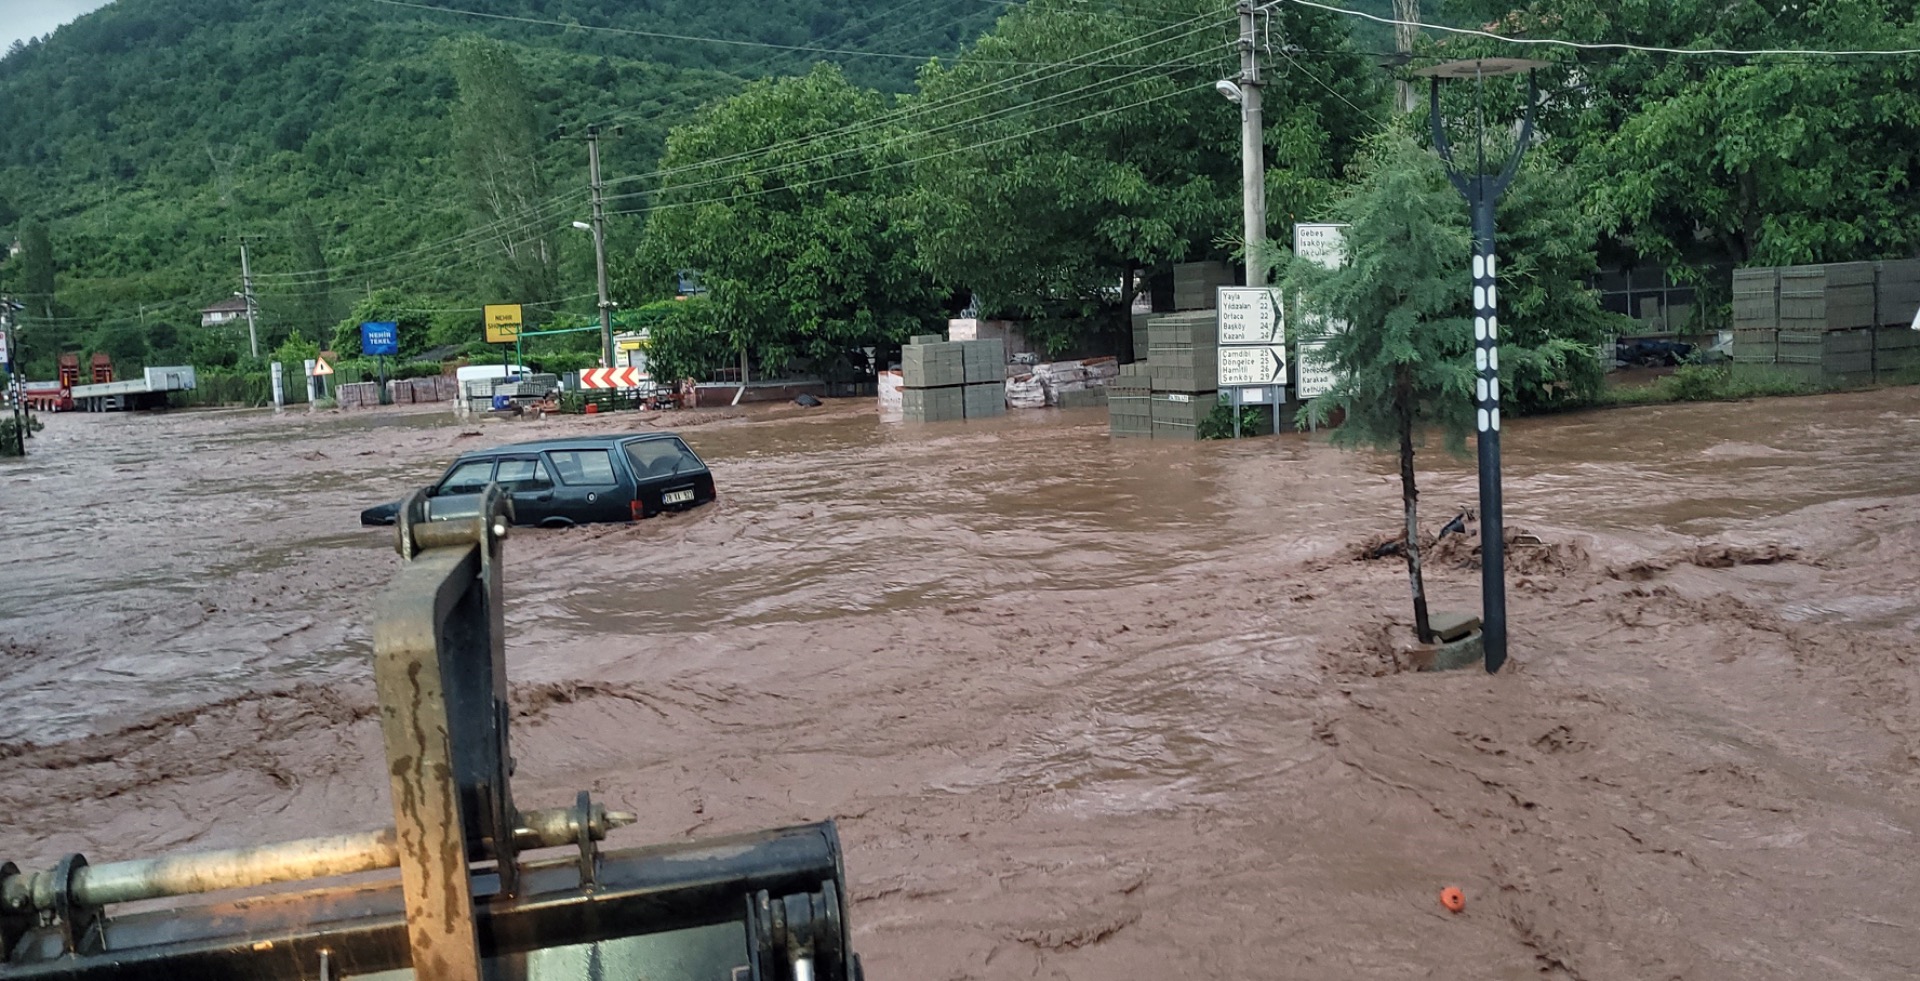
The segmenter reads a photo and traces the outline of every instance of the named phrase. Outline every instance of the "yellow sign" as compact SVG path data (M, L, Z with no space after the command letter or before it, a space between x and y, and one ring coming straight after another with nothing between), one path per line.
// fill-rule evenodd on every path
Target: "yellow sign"
M486 305L484 309L485 317L486 341L490 343L513 343L518 339L523 321L521 306L517 304L504 304L502 305Z
M316 358L312 374L315 376L330 376L334 374L334 368L323 358Z

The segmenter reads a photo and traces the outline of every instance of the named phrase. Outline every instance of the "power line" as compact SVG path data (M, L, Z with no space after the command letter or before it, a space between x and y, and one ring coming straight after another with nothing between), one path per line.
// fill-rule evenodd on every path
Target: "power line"
M1126 47L1137 53L1192 36L1216 25L1207 23L1171 37L1148 40L1208 19L1212 15L1202 14L1181 22L1137 35L1067 60L1047 63L1048 68L1026 72L952 98L916 104L873 119L751 150L685 165L611 180L608 185L635 183L767 156L784 149L812 145L952 108L1088 68L1104 67L1107 62L1083 61ZM499 219L487 225L392 255L329 268L272 274L273 280L288 286L313 285L322 278L352 279L376 270L402 274L386 285L399 285L415 277L407 274L429 265L443 270L445 261L466 254L470 257L453 268L471 263L472 249L489 247L488 239L497 235L523 238L566 228L557 224L564 209L587 198L587 191L577 189L522 215ZM785 166L796 166L890 144L903 138L896 138ZM274 292L277 297L325 296L333 290L303 292ZM710 180L657 189L670 190L715 183ZM611 199L618 200L647 194L635 191ZM1142 70L1169 67L1165 62ZM551 227L534 230L544 222Z
M1627 43L1577 42L1554 38L1517 38L1475 29L1459 28L1401 20L1333 6L1308 0L1284 0L1298 5L1364 19L1391 26L1410 26L1460 35L1479 37L1511 44L1562 47L1583 50L1619 50L1661 54L1691 55L1742 56L1788 55L1829 57L1902 56L1920 55L1920 49L1845 50L1789 49L1733 49L1705 48L1685 49L1638 45Z
M1061 121L1050 125L961 147L950 148L922 156L893 162L846 174L839 174L721 197L689 202L670 202L643 208L609 213L615 215L643 214L678 207L687 207L760 196L777 191L791 190L911 165L930 160L994 146L1120 113L1199 90L1212 84L1208 82L1179 88L1128 104Z
M1071 60L1049 63L1050 70L1035 70L976 89L970 93L929 102L919 102L872 119L849 124L827 132L800 137L763 147L644 174L617 179L609 183L622 184L651 180L767 155L779 150L824 142L828 139L893 125L1042 82L1079 70L1105 66L1100 62ZM1130 46L1137 52L1185 38L1231 19L1214 14L1214 21L1186 33L1146 43L1147 39L1205 20L1209 15L1203 14L1185 21L1142 34L1075 57L1090 58Z
M1142 67L1114 77L1097 79L1082 86L928 129L913 130L872 143L862 144L819 156L738 174L725 174L703 180L663 186L651 191L632 192L616 196L616 200L733 182L745 178L780 172L821 163L845 156L868 152L894 144L925 138L942 132L977 124L1003 116L1020 113L1058 100L1079 101L1068 97L1098 89L1105 89L1128 78L1153 73L1174 65L1177 61Z
M369 0L384 5L441 13L535 25L650 38L654 39L718 44L827 55L882 58L923 62L935 59L942 55L893 52L862 51L855 49L832 48L669 33L634 29L580 24L430 5L399 0Z

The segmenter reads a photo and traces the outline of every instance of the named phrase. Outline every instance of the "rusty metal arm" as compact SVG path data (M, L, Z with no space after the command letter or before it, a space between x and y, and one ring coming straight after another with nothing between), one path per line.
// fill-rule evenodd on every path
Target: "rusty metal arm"
M176 897L393 869L400 865L395 829L305 839L275 844L86 866L72 873L71 895L76 903L95 908L147 900ZM521 813L514 841L519 850L577 846L582 819L578 808L546 808ZM13 912L53 910L59 885L54 870L14 873L0 878L0 909ZM604 841L610 829L632 824L635 816L594 805L584 820L590 840Z

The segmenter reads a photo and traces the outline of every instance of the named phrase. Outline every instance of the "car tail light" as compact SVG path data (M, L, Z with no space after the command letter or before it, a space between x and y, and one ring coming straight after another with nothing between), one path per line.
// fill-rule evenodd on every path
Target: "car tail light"
M646 518L644 502L639 499L635 499L630 502L631 514L632 519L637 521Z

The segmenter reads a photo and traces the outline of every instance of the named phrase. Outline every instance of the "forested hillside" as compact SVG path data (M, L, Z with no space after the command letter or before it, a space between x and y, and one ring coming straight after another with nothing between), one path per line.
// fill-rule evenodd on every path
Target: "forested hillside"
M456 39L472 33L501 39L522 67L535 119L534 152L547 188L584 199L586 148L556 131L594 121L624 123L625 133L602 144L608 178L646 171L658 156L667 129L751 77L802 72L818 56L812 52L684 40L466 16L375 0L119 0L39 41L14 47L0 69L0 235L52 245L53 296L31 261L0 264L0 287L29 303L30 359L48 360L54 347L99 341L129 358L165 355L215 361L243 335L207 338L193 351L199 307L239 290L239 237L248 236L270 346L295 327L319 337L359 294L397 287L428 307L469 301L484 242L410 252L464 233L472 213L455 158ZM833 49L851 80L887 90L905 89L926 55L953 52L1007 8L978 0L816 0L757 5L734 0L447 0L468 11L594 27ZM561 295L592 291L590 239L559 238ZM632 237L631 220L611 224L615 247ZM286 276L315 269L316 256L332 269L328 276Z

